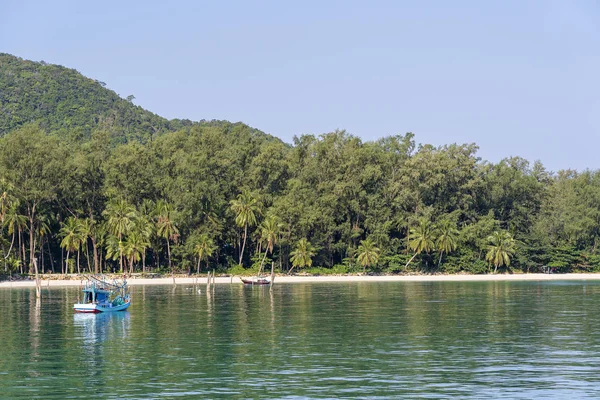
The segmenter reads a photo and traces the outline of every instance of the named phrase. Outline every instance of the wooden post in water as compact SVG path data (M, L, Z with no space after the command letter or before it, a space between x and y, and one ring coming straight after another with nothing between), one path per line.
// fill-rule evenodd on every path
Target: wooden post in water
M271 269L271 285L275 284L274 283L275 278L274 269L274 262L272 262Z
M41 298L41 282L40 280L38 267L36 258L33 258L33 262L35 271L36 287L36 298L39 299Z

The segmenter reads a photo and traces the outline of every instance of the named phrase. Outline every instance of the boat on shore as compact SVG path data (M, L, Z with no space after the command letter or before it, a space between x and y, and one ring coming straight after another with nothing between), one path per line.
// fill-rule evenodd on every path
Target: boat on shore
M78 313L89 313L112 312L127 310L131 303L131 298L127 284L125 279L121 280L115 279L111 282L101 277L90 276L82 290L82 302L74 305L74 311Z
M240 278L242 282L246 285L267 285L271 284L271 280L266 277L262 277L257 276L253 277L242 277Z

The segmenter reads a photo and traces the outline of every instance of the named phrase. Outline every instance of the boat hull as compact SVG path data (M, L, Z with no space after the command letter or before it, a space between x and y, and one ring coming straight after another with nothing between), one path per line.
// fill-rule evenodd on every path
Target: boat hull
M270 279L266 278L240 278L243 283L247 285L268 285L271 283Z
M116 306L111 307L109 306L105 306L97 304L74 304L74 311L77 313L91 313L112 312L125 311L130 306L130 302L129 302Z

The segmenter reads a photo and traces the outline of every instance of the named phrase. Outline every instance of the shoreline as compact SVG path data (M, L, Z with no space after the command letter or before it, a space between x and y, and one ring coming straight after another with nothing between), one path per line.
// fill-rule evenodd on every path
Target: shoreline
M361 282L442 282L447 281L457 282L536 281L562 281L566 280L575 281L600 280L600 273L562 274L550 274L537 273L533 274L509 274L487 275L393 275L371 276L350 275L338 276L276 276L274 283L332 283ZM149 278L143 278L129 277L126 282L131 286L173 285L173 277ZM86 279L82 277L78 279L61 280L57 279L47 279L41 278L41 287L58 287L81 286ZM14 281L0 281L0 288L22 288L35 287L35 280L18 280ZM176 284L195 285L207 285L207 277L175 277ZM228 277L215 277L215 284L242 284L239 276L230 276Z

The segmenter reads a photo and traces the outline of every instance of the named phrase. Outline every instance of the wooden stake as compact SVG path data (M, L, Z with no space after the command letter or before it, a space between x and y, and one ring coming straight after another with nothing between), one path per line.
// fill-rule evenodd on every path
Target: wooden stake
M38 267L36 258L34 258L33 261L35 271L36 287L36 298L40 299L41 297L41 283L39 275Z
M275 278L274 269L274 262L272 262L271 269L271 285L275 284L274 283Z

